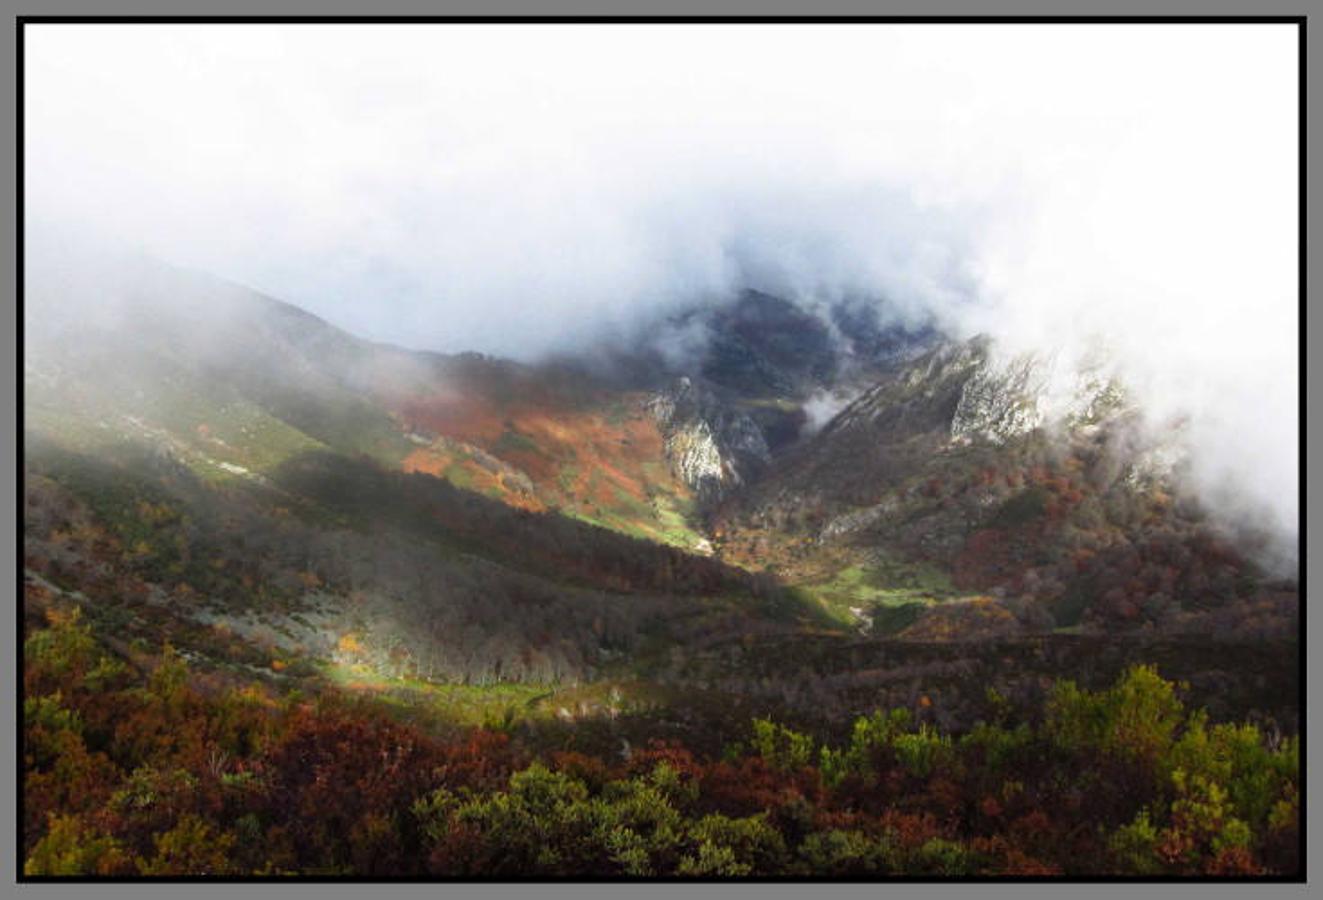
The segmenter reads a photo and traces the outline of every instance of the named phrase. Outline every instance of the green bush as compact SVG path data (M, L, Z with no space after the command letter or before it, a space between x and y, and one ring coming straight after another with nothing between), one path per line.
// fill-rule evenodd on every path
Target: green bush
M1159 834L1145 809L1138 813L1133 821L1116 829L1108 840L1108 847L1120 874L1147 876L1160 874L1163 868L1157 853Z
M1099 692L1081 691L1073 681L1060 681L1054 685L1047 704L1045 731L1057 749L1073 753L1094 751L1138 762L1156 763L1165 757L1171 746L1174 732L1183 720L1183 706L1175 695L1173 684L1161 678L1152 666L1134 666L1127 670L1113 688Z
M24 863L23 870L26 876L72 876L128 874L129 856L120 841L113 837L100 834L85 826L78 816L52 816L47 831Z
M912 723L912 715L907 709L898 708L888 711L876 710L868 716L860 717L854 721L849 746L842 750L824 747L821 752L819 761L824 780L828 785L837 786L848 774L866 776L874 772L879 752L892 749L897 738L908 731Z
M808 765L813 756L814 742L810 736L798 733L769 719L756 719L753 723L753 746L760 756L773 768L782 772L798 770Z
M1013 729L1007 729L997 725L980 722L959 740L962 749L979 748L982 752L981 763L985 770L994 775L1022 753L1033 742L1033 732L1027 723L1022 723Z
M697 846L697 856L687 854L681 861L681 874L701 874L701 867L720 860L723 865L742 868L749 872L778 872L786 859L786 846L782 835L768 824L765 814L735 819L717 813L704 817L690 828L688 838Z
M920 777L927 777L935 771L951 763L954 759L953 745L951 737L940 733L924 724L918 732L897 735L894 739L893 744L898 762L911 774Z
M809 834L799 848L799 855L804 864L806 874L825 876L878 875L895 871L898 866L898 853L894 845L886 838L873 838L857 830L833 830Z
M926 842L911 856L907 868L911 874L932 875L943 877L955 877L971 874L974 867L973 855L961 844L940 838L932 838Z

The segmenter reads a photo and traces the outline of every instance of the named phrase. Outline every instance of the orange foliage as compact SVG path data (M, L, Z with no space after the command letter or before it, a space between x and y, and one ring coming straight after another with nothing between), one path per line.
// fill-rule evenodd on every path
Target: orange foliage
M687 490L669 475L664 463L663 440L654 419L642 409L643 396L579 395L573 386L517 373L463 372L453 385L421 395L386 398L405 424L476 446L526 474L536 487L536 498L509 486L499 475L466 458L437 447L411 451L402 464L405 471L443 476L448 468L459 465L473 489L492 493L511 506L536 511L547 509L546 500L555 498L631 518L617 494L644 505L657 488L683 497Z

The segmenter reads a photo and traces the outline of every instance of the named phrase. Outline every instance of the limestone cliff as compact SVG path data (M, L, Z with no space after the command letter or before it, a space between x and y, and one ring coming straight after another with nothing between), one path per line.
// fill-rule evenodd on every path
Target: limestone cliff
M722 403L713 392L687 377L682 377L648 402L648 409L656 419L664 437L666 455L677 476L696 493L701 503L718 500L731 490L755 477L770 460L769 450L762 431L749 416Z

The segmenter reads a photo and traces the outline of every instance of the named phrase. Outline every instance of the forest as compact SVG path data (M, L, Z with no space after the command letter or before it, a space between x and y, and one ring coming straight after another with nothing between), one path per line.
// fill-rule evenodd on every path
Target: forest
M988 716L958 734L926 722L923 707L881 709L854 719L845 735L827 740L763 716L746 722L744 737L708 754L659 738L633 748L573 750L569 739L519 737L508 721L439 731L400 721L383 703L332 691L276 693L256 683L228 686L194 670L172 646L128 657L106 648L74 607L51 607L44 622L30 621L24 641L24 875L102 875L545 877L1033 877L1075 874L1253 876L1291 875L1299 870L1300 739L1247 722L1216 722L1181 700L1184 688L1148 666L1130 666L1111 686L1094 692L1063 678L1052 683L1040 708L1019 721L1006 700L989 689Z

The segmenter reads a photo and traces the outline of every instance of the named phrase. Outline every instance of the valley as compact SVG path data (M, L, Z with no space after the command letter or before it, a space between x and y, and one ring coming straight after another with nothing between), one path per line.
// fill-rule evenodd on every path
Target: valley
M862 821L832 767L879 709L913 718L877 746L930 741L940 757L997 727L1062 762L1103 746L1067 749L1056 730L1066 683L1108 698L1155 665L1163 680L1145 686L1221 723L1245 721L1283 754L1298 729L1298 589L1255 562L1255 534L1227 531L1182 489L1176 448L1143 429L1122 385L1094 372L1063 400L1045 393L1047 360L1000 357L985 339L949 340L927 327L887 327L848 304L822 318L757 291L657 322L636 346L535 363L410 351L361 340L287 304L193 273L164 268L135 273L99 317L65 321L33 297L24 358L24 612L28 689L50 706L27 710L31 746L85 736L82 752L135 778L165 778L202 752L273 762L290 737L258 739L258 733L305 728L315 756L319 727L360 729L445 754L473 739L503 746L464 763L511 773L552 758L571 793L638 769L648 759L716 783L751 765L779 798L710 808L775 818L776 842L800 828L835 841L888 841L892 858L843 863L841 871L925 872L948 841L957 866L1057 872L1071 854L1045 844L988 845L998 826L961 813L945 825L925 817L984 775L970 756L947 784L925 763L905 763L922 841ZM101 691L130 706L156 696L170 729L218 729L226 704L244 704L245 737L216 733L190 749L151 745L88 711ZM448 837L423 840L396 797L352 826L390 831L438 873L480 862ZM50 859L58 841L132 831L113 801L93 792L68 836L34 819L24 841L30 860ZM1284 832L1256 805L1256 856L1209 850L1161 863L1176 872L1283 862ZM711 857L685 857L692 872L781 871L733 838L708 837ZM365 862L327 837L312 840L343 872L415 871L395 850ZM642 875L682 864L656 848L632 856L617 847L596 864ZM29 807L56 812L74 802L39 787L64 777L31 755ZM696 322L717 337L687 356L656 349ZM255 871L314 871L293 849L242 864ZM818 797L814 823L794 825L792 796ZM778 741L818 748L820 755L778 763ZM1170 764L1153 757L1156 797L1172 789ZM1291 803L1290 778L1271 782L1272 803ZM1134 810L1117 808L1109 825L1124 837ZM217 771L220 805L240 773ZM268 810L242 827L284 829ZM853 757L856 777L890 763ZM819 422L809 412L826 397L835 414ZM164 692L160 679L173 670L186 686ZM80 663L44 647L80 646ZM405 778L419 797L430 769ZM119 871L109 850L88 864ZM52 724L65 714L81 717L78 729ZM1040 803L1064 788L1038 784ZM562 858L545 871L580 872Z

